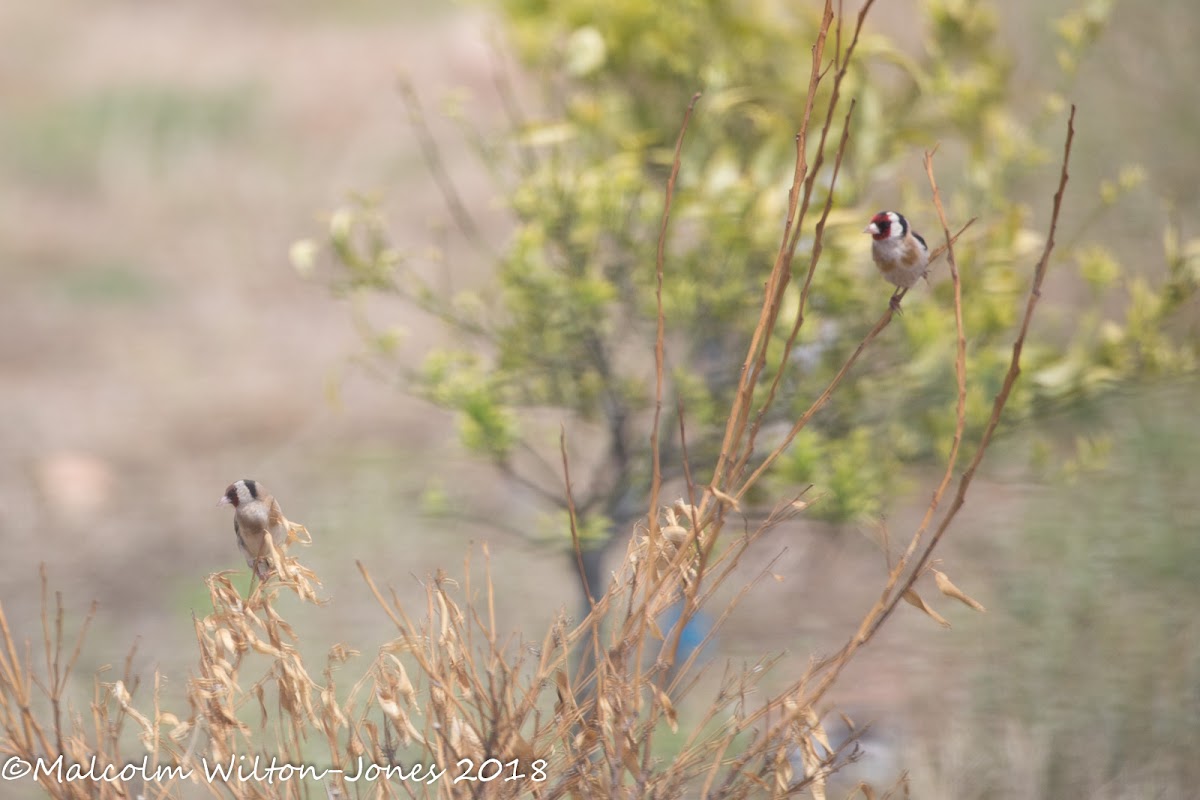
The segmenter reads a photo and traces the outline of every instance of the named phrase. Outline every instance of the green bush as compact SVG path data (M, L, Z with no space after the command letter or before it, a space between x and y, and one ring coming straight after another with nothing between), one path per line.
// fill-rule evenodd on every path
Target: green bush
M818 10L761 3L672 1L657 3L497 2L527 79L544 88L544 106L535 116L518 114L504 136L477 135L515 224L495 263L495 284L474 296L446 297L420 278L422 264L399 255L374 207L360 204L337 213L330 237L344 290L403 293L468 339L435 355L411 385L433 402L460 413L465 445L513 474L515 448L523 441L523 425L543 409L555 409L554 418L599 424L611 455L594 483L579 487L588 515L624 519L630 498L647 486L648 442L628 423L651 408L647 366L654 339L654 258L671 150L692 92L703 92L686 142L668 239L663 302L670 329L667 353L674 391L685 403L692 455L710 458L719 446L714 422L728 406L738 378L734 371L755 324L761 288L779 249L811 57ZM968 381L985 389L968 409L969 431L979 430L1008 360L1015 314L1042 238L1030 226L1032 203L1027 186L1046 174L1073 71L1105 27L1107 4L1087 4L1052 22L1061 68L1038 87L1016 87L993 4L930 0L920 5L921 46L916 53L868 27L840 91L855 102L848 147L831 199L830 153L810 139L814 210L832 204L796 350L765 430L794 419L814 400L884 308L889 287L874 273L861 227L881 207L902 209L935 245L941 240L917 170L921 151L940 145L943 191L953 224L979 218L959 247L969 344ZM893 490L897 464L946 452L953 427L953 323L943 261L906 302L902 323L856 366L858 380L813 421L813 442L780 458L773 474L778 487L814 483L824 499L813 512L835 520L870 518ZM1130 381L1192 369L1196 342L1168 335L1163 326L1195 291L1196 258L1176 255L1166 284L1152 285L1117 259L1110 242L1089 234L1086 245L1060 250L1053 267L1077 271L1082 296L1055 309L1043 345L1030 348L1010 409L1016 418L1090 400ZM1093 197L1084 225L1101 233L1101 219L1143 180L1138 167L1122 165L1102 186L1080 189ZM803 229L786 303L798 305L815 231ZM814 135L832 99L826 80L812 114ZM772 347L779 353L795 315L783 313ZM393 338L373 339L379 354L391 356ZM841 133L841 110L828 136ZM1062 238L1080 242L1080 229Z

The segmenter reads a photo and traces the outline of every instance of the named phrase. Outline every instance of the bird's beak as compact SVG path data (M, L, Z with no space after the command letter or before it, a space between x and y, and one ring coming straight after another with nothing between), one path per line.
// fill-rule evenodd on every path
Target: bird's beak
M223 495L220 499L216 504L218 506L228 504L231 502L228 497Z
M878 228L875 223L870 223L865 229L864 227L863 233L868 233L874 235L878 234Z

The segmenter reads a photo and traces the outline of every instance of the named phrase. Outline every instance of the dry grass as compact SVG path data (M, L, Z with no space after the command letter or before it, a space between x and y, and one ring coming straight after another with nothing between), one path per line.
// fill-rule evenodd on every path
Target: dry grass
M224 572L207 579L212 612L195 621L197 669L186 682L186 706L166 708L161 674L144 686L127 663L122 676L96 675L93 696L85 702L68 697L89 620L72 646L67 643L61 598L51 604L44 575L41 648L19 642L0 612L0 724L7 763L79 765L114 777L58 781L54 774L37 777L41 789L52 797L382 797L405 796L668 797L825 796L829 776L856 756L861 729L846 719L849 734L830 742L823 702L860 652L890 620L902 599L941 619L915 589L964 502L1019 372L1020 356L1054 243L1074 129L1069 121L1058 191L1006 379L995 398L990 422L955 485L968 391L964 377L966 340L953 241L937 188L931 153L925 158L932 194L941 218L956 293L958 412L954 443L925 515L895 562L885 541L888 571L875 602L835 654L813 658L801 674L767 682L778 659L766 655L742 666L700 667L696 654L678 664L683 624L723 592L734 599L716 615L713 636L757 581L773 576L769 565L746 585L730 586L750 547L775 526L804 512L808 498L787 498L756 528L734 533L725 528L763 469L746 474L764 408L774 400L774 388L760 383L802 229L815 231L802 298L820 263L821 236L829 202L812 222L810 201L818 172L829 162L834 183L853 120L853 105L842 115L838 91L870 2L853 23L838 18L830 2L816 43L787 221L716 465L686 464L686 427L680 429L687 475L712 474L706 486L688 477L687 498L661 503L657 464L649 507L609 585L589 588L596 599L590 616L576 623L559 614L535 643L501 634L487 546L482 586L473 586L469 564L460 586L442 571L424 581L424 604L419 613L376 583L360 562L361 576L395 629L363 669L354 651L333 643L322 666L302 657L299 638L281 608L302 617L321 601L317 576L294 556L283 557L277 573L243 599ZM888 308L828 387L794 426L793 435L850 379L855 361L893 320ZM810 117L826 81L832 84L828 114L820 121L815 161L808 165ZM660 282L670 279L663 249L686 123L667 190L657 268ZM908 796L904 780L891 787L856 786L861 797ZM660 306L656 378L661 409L665 325ZM972 603L942 572L933 571L937 588L950 598ZM681 621L665 632L658 623L667 607L682 604ZM390 773L352 782L362 763ZM787 368L793 336L780 357L777 373ZM844 119L836 147L830 134L839 115ZM234 765L232 775L209 774L217 765ZM691 720L679 712L684 705L701 711ZM803 298L792 330L804 324ZM948 508L941 504L954 483Z

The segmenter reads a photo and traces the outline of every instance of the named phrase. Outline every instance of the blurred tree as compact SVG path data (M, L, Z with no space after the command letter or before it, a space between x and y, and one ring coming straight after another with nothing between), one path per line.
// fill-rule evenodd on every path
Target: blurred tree
M732 0L667 0L657 3L574 0L495 0L513 46L527 71L519 80L540 83L545 103L537 116L525 116L506 93L512 126L505 134L476 135L482 166L493 174L513 216L512 235L495 260L495 283L480 292L447 296L420 275L425 266L399 254L379 209L364 200L334 214L328 233L340 292L401 294L460 336L459 344L432 352L409 378L410 389L458 415L464 446L565 513L561 483L545 481L546 467L557 462L557 422L568 420L571 438L591 431L592 477L573 486L584 548L583 567L593 595L606 584L603 553L644 509L650 466L647 418L653 406L654 256L671 153L689 97L704 92L685 145L668 241L664 294L670 391L683 403L691 464L711 464L782 230L811 55L821 5ZM831 160L839 129L810 140L814 209L835 192L802 329L758 449L809 405L885 307L890 290L873 271L861 227L881 207L903 210L935 245L940 241L918 169L921 151L940 143L940 183L954 222L980 218L958 247L970 341L968 381L998 388L1008 363L1014 314L1042 241L1025 223L1032 213L1024 187L1053 160L1042 141L1058 141L1063 89L1105 25L1108 4L1088 2L1053 23L1062 71L1041 88L1015 87L993 4L963 0L925 0L920 6L921 47L912 48L881 34L863 35L838 100L856 99L845 162L831 190ZM945 451L953 429L955 333L943 268L934 267L931 284L912 293L899 324L860 361L838 404L822 411L773 469L774 487L815 484L821 499L812 512L837 521L872 517L894 487L897 464ZM1088 246L1059 248L1057 264L1073 264L1091 293L1061 311L1046 346L1027 349L1010 420L1046 405L1085 400L1126 381L1194 366L1195 340L1166 334L1164 323L1196 293L1196 253L1176 241L1166 284L1156 287L1126 272L1108 246L1092 236ZM1142 180L1132 164L1099 187L1088 226ZM395 335L366 327L374 353L394 364ZM667 480L680 478L678 436L666 436L662 460ZM447 188L462 235L479 240L468 210ZM783 311L772 347L779 353L790 332L795 308ZM808 258L799 258L787 302L798 304ZM971 426L982 425L989 408L982 402L967 409ZM678 431L674 401L666 403L663 431ZM555 422L554 436L536 433L548 415ZM817 106L814 132L828 109ZM820 103L832 100L826 80Z

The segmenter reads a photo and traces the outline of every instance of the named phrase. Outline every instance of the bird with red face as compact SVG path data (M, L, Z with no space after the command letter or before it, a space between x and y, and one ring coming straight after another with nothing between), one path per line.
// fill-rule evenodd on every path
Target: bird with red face
M930 255L929 249L923 237L913 230L904 216L894 211L881 211L873 217L863 232L873 235L872 254L875 264L886 280L898 287L891 297L889 304L893 311L900 312L900 299L905 291L913 286L927 273Z

